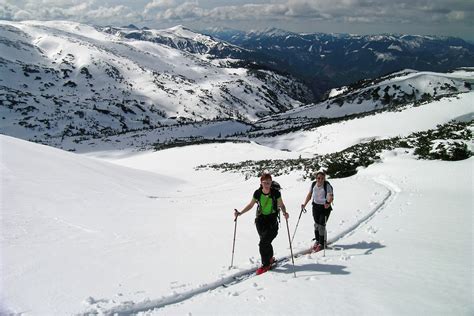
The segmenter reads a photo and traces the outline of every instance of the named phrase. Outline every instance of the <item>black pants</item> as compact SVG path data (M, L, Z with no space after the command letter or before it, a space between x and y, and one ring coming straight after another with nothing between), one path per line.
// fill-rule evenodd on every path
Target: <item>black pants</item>
M313 216L315 224L315 240L319 243L323 244L327 239L327 237L326 224L331 212L332 208L330 207L326 209L324 205L318 204L313 203L312 206Z
M273 256L273 248L271 243L278 233L278 221L276 216L272 215L260 215L255 220L257 231L259 235L260 239L259 245L259 249L263 266L266 266L270 264L270 260Z

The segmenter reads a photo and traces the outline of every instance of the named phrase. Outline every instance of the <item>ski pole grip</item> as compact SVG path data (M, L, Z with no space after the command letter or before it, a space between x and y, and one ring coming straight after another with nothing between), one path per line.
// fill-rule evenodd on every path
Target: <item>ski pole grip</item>
M234 217L235 215L234 222L236 222L238 217L239 216L242 214L236 209L234 209Z

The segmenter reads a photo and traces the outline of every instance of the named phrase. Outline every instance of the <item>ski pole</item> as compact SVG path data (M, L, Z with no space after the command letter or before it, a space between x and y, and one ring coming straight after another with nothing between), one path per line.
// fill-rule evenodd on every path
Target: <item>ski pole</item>
M295 266L294 262L294 258L292 249L292 245L290 237L290 234L288 220L285 216L287 229L289 242L290 247L290 251L292 260L294 276L296 278Z
M301 218L302 213L306 213L306 209L303 207L302 207L300 212L298 220L296 225L295 230L291 239L291 243L293 243L294 238L299 224L299 222Z
M231 264L229 268L229 269L233 267L234 252L235 248L236 232L237 222L237 218L238 218L237 216L234 220L235 223L234 228L233 240L232 255Z
M326 223L327 221L327 216L325 216L324 219L324 233L325 231L323 245L324 246L323 249L323 257L325 257L325 253L327 242L326 243L327 233Z

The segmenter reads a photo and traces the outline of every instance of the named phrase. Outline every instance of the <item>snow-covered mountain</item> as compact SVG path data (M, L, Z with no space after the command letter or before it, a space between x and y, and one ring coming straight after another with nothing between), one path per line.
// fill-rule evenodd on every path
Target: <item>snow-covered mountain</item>
M91 139L102 138L110 144L124 141L137 147L146 147L156 144L160 147L177 136L181 138L200 136L206 138L226 137L238 133L246 133L252 125L259 131L272 125L279 130L311 124L318 124L322 118L336 118L421 102L441 96L467 92L472 88L472 69L447 74L406 70L372 80L364 80L333 90L329 99L320 103L303 106L314 98L308 88L297 80L269 70L264 70L253 62L263 46L253 47L257 51L250 51L206 35L196 33L182 26L164 30L139 29L135 27L96 27L70 22L4 22L0 23L0 46L2 53L0 60L0 114L1 133L73 150L97 142ZM236 42L253 39L262 42L285 38L285 43L299 50L312 39L325 40L323 46L342 39L358 40L367 49L373 51L375 43L391 43L390 51L399 52L410 48L422 56L428 40L443 41L438 38L399 36L363 37L321 34L301 35L274 29L265 32L243 33L230 33ZM470 47L464 47L460 44L457 57L458 61L470 56ZM356 58L360 53L355 50L345 54L347 58ZM166 130L171 125L182 132L169 134ZM281 66L270 61L267 61L275 70ZM280 124L290 118L292 124ZM313 61L301 57L309 65ZM281 116L268 118L276 113ZM353 66L358 67L359 63L354 61ZM275 52L281 49L272 46Z
M254 133L261 134L284 133L289 130L297 128L306 128L325 124L337 120L345 120L359 116L377 113L383 111L400 111L407 107L429 105L433 101L444 97L465 95L462 99L471 100L467 102L474 102L474 94L473 90L474 80L474 68L466 68L447 73L423 72L408 69L372 80L364 80L332 90L328 99L320 103L308 105L260 120Z
M325 101L317 104L290 111L278 116L285 117L310 117L319 118L323 117L330 118L341 117L353 114L376 111L380 109L391 109L411 103L417 105L434 99L457 94L471 92L473 88L474 80L474 68L468 68L450 73L421 72L412 70L406 70L398 72L372 80L364 80L351 85L332 90L333 95Z
M332 97L320 103L304 105L280 114L270 115L252 123L230 120L218 120L169 125L146 130L131 131L114 135L89 136L85 135L73 135L69 137L45 139L41 142L72 151L87 152L109 149L120 150L127 149L132 150L161 149L178 146L211 142L236 141L255 141L275 147L275 137L295 138L295 142L289 148L282 144L277 146L282 149L293 149L308 145L300 136L303 131L312 130L339 122L361 117L372 116L384 112L403 112L404 119L419 120L419 126L425 128L434 128L439 123L448 123L449 117L455 118L472 112L471 106L474 102L474 92L472 88L474 81L474 68L463 68L450 73L419 72L412 70L406 70L372 80L366 80L331 91ZM428 125L422 124L427 122L416 114L428 111L439 111L436 100L442 101L443 106L451 107L452 115L432 121ZM346 144L346 140L334 140L341 144ZM419 112L412 108L423 108Z
M195 43L219 49L230 45L213 41L209 37L194 33L181 27L161 31L143 30L143 37L136 39L132 29L126 32L109 28L99 28L71 22L18 22L0 21L0 116L2 133L26 139L49 142L57 145L70 136L83 137L113 135L134 130L150 129L184 122L217 119L237 119L250 122L270 113L276 113L297 107L313 97L305 86L293 79L269 71L230 67L232 60L211 58L202 54L206 48ZM166 45L159 43L157 37L168 39Z
M123 38L147 41L161 44L184 51L195 54L206 54L211 58L215 58L219 57L226 58L240 58L245 54L251 53L247 50L242 48L228 43L221 40L215 39L210 36L198 33L181 25L163 30L155 30L146 28L140 29L133 26L123 27L100 27L99 29L103 31Z
M388 34L374 35L329 34L321 33L299 34L273 28L268 30L247 32L225 29L209 29L204 32L233 44L267 55L268 64L272 66L306 80L317 97L322 97L328 89L349 84L362 79L373 78L404 69L413 69L428 71L444 72L458 67L469 66L474 66L474 45L458 38L448 37Z
M235 61L208 55L208 47L222 45L181 27L163 31L139 30L149 38L127 38L136 28L103 29L67 22L1 22L0 27L0 122L0 314L63 315L210 315L312 315L316 314L341 315L472 315L472 201L474 69L466 67L449 73L407 70L333 89L328 99L316 104L301 104L287 91L300 85L274 72L230 67ZM234 221L234 210L245 206L260 183L258 175L267 167L282 186L282 195L290 215L288 222L282 220L277 238L272 243L278 266L258 277L253 272L261 263L252 211ZM327 226L329 247L326 251L303 255L313 245L314 225L309 206L305 215L300 206L311 185L309 178L322 167L327 168L336 198ZM17 138L44 142L76 153L29 142ZM169 38L165 44L156 42L161 36ZM290 231L296 237L289 248Z

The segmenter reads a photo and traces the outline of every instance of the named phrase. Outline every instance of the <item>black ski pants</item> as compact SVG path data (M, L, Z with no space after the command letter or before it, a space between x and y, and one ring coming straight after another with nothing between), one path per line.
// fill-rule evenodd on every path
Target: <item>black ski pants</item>
M276 216L270 215L259 215L255 220L257 231L259 235L260 239L259 245L259 249L261 257L262 265L266 266L270 264L270 260L273 256L274 252L273 251L272 242L278 233L278 221Z
M331 212L332 208L330 207L326 209L324 205L318 204L313 203L312 206L313 206L312 211L315 224L315 240L320 243L322 243L327 240L327 237L326 224Z

